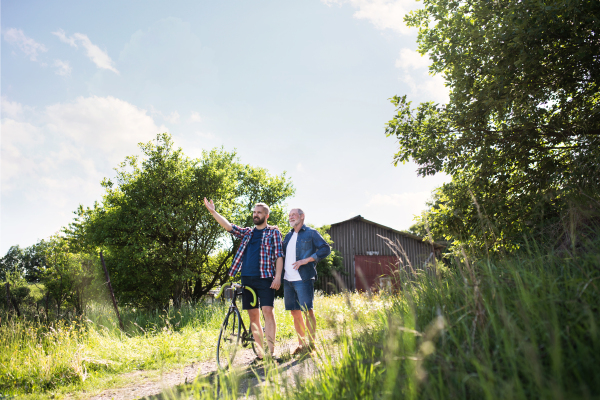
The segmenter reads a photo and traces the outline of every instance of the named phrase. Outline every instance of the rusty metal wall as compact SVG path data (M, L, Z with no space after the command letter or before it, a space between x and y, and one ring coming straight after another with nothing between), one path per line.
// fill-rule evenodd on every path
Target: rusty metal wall
M325 291L331 291L332 283L338 290L345 288L352 290L356 290L354 259L354 255L374 255L389 256L398 255L405 267L409 269L408 262L414 269L422 269L424 263L432 253L432 245L383 227L377 226L360 219L354 219L332 225L329 232L334 243L332 247L342 255L346 275L340 277L341 282L329 277L319 277L316 287ZM390 246L387 241L379 236L390 239L395 245Z

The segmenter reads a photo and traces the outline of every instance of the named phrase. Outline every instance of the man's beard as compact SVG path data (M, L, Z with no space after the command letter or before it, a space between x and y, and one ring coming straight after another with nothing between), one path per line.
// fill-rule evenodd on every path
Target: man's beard
M265 222L265 218L264 217L261 219L258 217L254 217L256 218L253 218L254 223L256 226L261 225Z

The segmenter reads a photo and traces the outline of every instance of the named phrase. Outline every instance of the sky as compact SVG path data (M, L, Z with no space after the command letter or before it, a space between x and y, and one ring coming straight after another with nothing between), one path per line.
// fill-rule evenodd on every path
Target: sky
M89 206L102 199L101 179L115 176L114 168L129 155L140 154L138 143L151 141L159 132L169 132L185 154L193 158L217 146L237 153L243 163L265 168L272 174L288 173L297 192L287 202L289 207L300 207L306 212L306 222L319 226L343 221L358 215L396 229L407 230L416 215L421 213L432 190L450 179L446 176L418 177L415 164L392 165L398 142L385 136L385 124L395 115L390 97L405 94L415 103L426 101L447 102L448 94L441 77L428 75L429 59L416 52L416 30L403 24L403 16L421 3L404 0L205 1L104 0L100 1L1 1L1 78L0 253L4 255L11 245L29 246L54 234L71 222L78 205Z

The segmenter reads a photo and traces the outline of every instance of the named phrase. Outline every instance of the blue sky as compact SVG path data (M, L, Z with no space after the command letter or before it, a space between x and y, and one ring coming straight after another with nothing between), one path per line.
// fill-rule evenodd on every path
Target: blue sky
M412 101L447 101L447 91L441 78L427 74L428 59L416 53L416 31L404 26L402 16L420 4L412 1L363 0L265 1L25 1L5 0L1 2L1 227L0 251L3 255L11 245L28 246L55 233L70 222L78 205L90 206L102 197L101 178L114 176L113 168L128 155L139 154L137 143L150 141L157 133L168 131L188 156L199 156L202 150L222 146L229 151L236 149L242 162L266 168L275 175L287 170L296 188L296 195L287 204L304 208L308 221L317 225L334 223L358 215L398 229L407 229L426 203L432 189L449 179L445 176L417 177L413 163L393 167L391 159L398 145L384 134L384 127L395 111L388 98L407 93Z

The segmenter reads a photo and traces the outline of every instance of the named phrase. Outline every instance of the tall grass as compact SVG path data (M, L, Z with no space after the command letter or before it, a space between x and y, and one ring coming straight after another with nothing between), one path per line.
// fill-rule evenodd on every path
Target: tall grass
M339 329L340 339L336 344L326 343L319 348L314 376L290 381L273 367L267 374L268 384L252 389L257 398L272 399L312 399L317 398L344 399L365 398L388 399L589 399L600 397L600 258L600 250L591 246L589 251L580 254L576 257L544 255L538 250L532 250L520 256L498 260L456 260L444 274L410 273L403 272L398 276L401 287L399 294L389 298L389 307L373 310L372 320L380 320L379 324L360 329L355 325L348 330ZM203 381L185 391L185 396L192 395L197 398L232 398L237 397L235 375L218 376L216 385ZM354 320L352 312L346 322Z
M30 394L34 397L56 395L85 390L93 392L119 383L118 375L135 370L150 370L161 371L194 362L214 359L217 335L228 305L222 302L211 305L201 304L183 306L176 309L149 311L124 307L120 310L126 331L120 330L112 307L94 304L88 308L85 317L68 321L63 320L47 322L43 319L8 318L5 314L0 316L0 393L16 395ZM340 320L349 319L351 311L345 306L345 297L317 295L314 304L326 315L334 315ZM276 299L275 309L278 325L277 340L281 342L295 337L291 315L284 311L283 299ZM319 319L318 329L331 329L327 324L330 319ZM247 313L242 314L248 327Z
M597 246L588 246L588 251L572 256L564 252L558 256L533 248L519 256L497 260L487 259L472 260L465 254L442 272L433 275L419 270L401 271L398 276L399 293L393 295L367 296L352 294L317 296L315 302L319 332L335 332L337 340L322 340L316 353L314 374L290 380L276 368L267 366L266 379L271 383L249 389L249 393L265 399L360 398L444 399L453 398L490 399L584 399L600 397L600 251ZM2 318L0 330L0 392L16 394L31 393L44 395L82 390L98 390L108 377L132 370L166 368L197 360L213 359L216 334L225 311L223 306L199 306L152 313L130 309L122 310L127 332L119 331L110 309L98 306L88 311L87 319L45 325L41 322ZM219 398L238 398L241 377L234 372L217 374L212 380L201 379L172 397ZM294 337L293 322L279 299L275 307L278 323L278 341Z
M120 331L112 309L100 305L96 305L89 308L85 317L69 321L60 320L47 323L43 320L36 320L1 317L0 336L0 391L11 394L40 393L52 391L63 392L81 387L93 388L93 382L101 377L139 369L150 369L165 368L185 362L209 358L224 309L222 305L210 307L204 305L183 307L177 310L168 310L164 312L149 312L127 309L121 310L126 328L124 332Z

